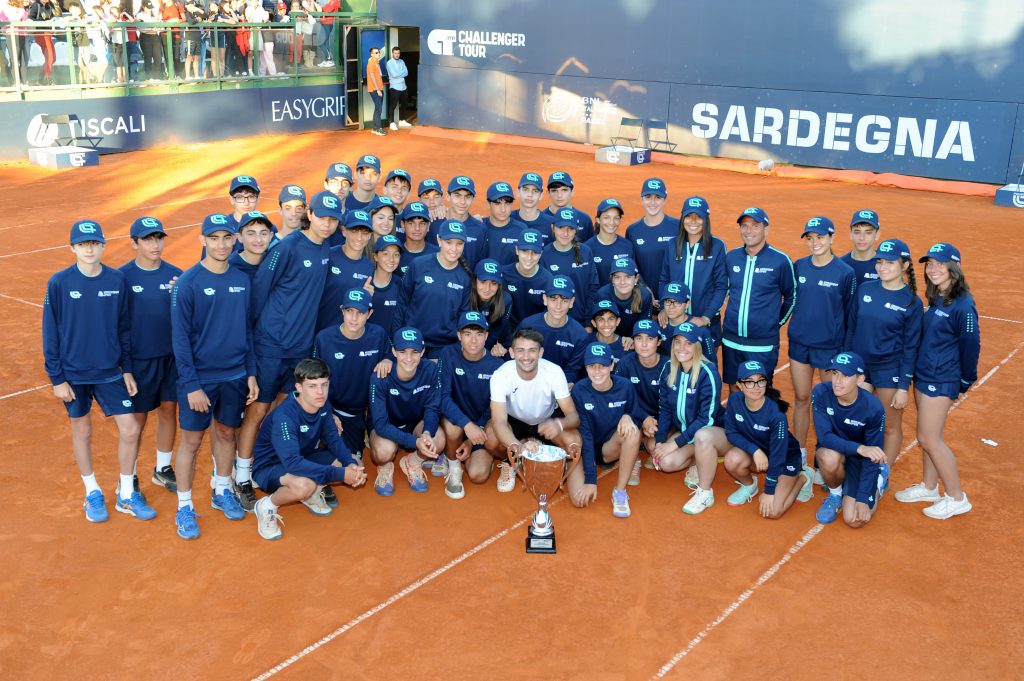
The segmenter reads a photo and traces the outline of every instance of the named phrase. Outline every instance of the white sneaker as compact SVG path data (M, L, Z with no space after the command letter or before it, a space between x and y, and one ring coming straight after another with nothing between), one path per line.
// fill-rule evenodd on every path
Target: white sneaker
M631 514L628 492L625 490L612 489L613 516L620 518L628 518Z
M497 488L499 492L510 492L514 490L516 482L515 478L515 474L510 464L506 462L499 462L499 476L497 480Z
M698 487L691 494L691 498L684 506L682 510L685 514L695 515L700 513L714 505L714 495L713 490L705 490Z
M684 481L686 486L693 490L698 489L699 483L699 478L697 466L694 464L689 467L686 473Z
M627 485L632 486L638 486L640 483L640 475L642 467L642 463L639 456L638 456L634 463Z
M825 486L825 482L821 474L820 469L816 469L814 472L813 485Z
M946 494L931 506L923 509L923 513L930 518L944 520L954 516L967 513L972 509L972 505L968 499L965 492L961 500L957 500Z
M460 461L457 460L449 462L447 475L445 477L445 495L452 499L462 499L465 495L465 489L462 481L463 473L463 469Z
M938 486L933 489L928 489L923 482L919 482L895 493L894 497L897 501L905 503L926 502L939 502L941 499Z
M449 465L450 463L445 454L440 454L431 467L431 475L434 477L446 477L449 470Z
M401 120L397 125L401 128L409 128L413 127L413 125L405 120Z
M257 523L259 535L263 538L271 541L280 539L282 535L281 525L283 525L283 520L281 516L269 509L269 497L263 497L257 503L254 510L257 518Z
M802 469L801 474L805 479L800 491L796 497L796 501L803 503L810 501L813 497L813 490L814 470L806 466Z
M398 129L398 125L396 123L392 122L389 126L390 130L395 131L399 130Z
M324 486L320 485L309 498L301 500L301 503L305 505L310 512L318 516L327 516L332 514L333 510L326 502L324 495Z

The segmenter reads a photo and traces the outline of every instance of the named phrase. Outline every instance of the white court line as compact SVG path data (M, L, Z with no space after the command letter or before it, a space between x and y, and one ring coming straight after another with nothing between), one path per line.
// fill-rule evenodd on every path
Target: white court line
M19 302L38 308L42 308L43 305L16 297L5 294L0 293L0 297L12 300Z
M202 197L193 199L141 206L133 207L98 213L90 213L95 217L113 215L130 211L146 211L153 208L186 204L194 202L205 201L225 198L222 196L215 196L213 197ZM7 227L0 227L0 231L5 231L25 227L36 227L48 225L60 222L62 220L47 220L42 222L18 224Z
M1015 320L996 317L990 316L979 315L979 318L989 320L999 321L1004 322L1016 324L1024 324L1024 321Z
M44 384L31 388L25 389L12 393L0 396L0 400L6 399L33 392L44 388L49 387L49 384Z
M472 557L526 523L532 518L533 513L505 529L493 535L431 573L407 586L384 601L371 608L279 664L256 677L252 681L263 681L284 670L388 607L439 577L454 567ZM548 505L553 507L568 497L566 493ZM617 466L604 471L597 477L601 478L617 469Z
M780 367L774 370L773 375L777 375L790 367L790 362L788 362L781 367Z
M818 523L813 527L799 540L789 548L782 558L769 568L747 589L742 593L711 622L689 642L687 646L678 652L653 675L650 679L661 679L698 646L715 628L721 624L755 593L754 592L768 581L824 528L824 524Z

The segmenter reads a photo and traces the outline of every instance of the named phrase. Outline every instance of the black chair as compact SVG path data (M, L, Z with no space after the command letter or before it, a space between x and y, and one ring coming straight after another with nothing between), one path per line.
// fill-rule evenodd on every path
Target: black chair
M81 130L80 120L76 114L67 114L47 115L43 114L40 120L43 125L53 125L57 127L57 135L54 146L79 146L79 141L86 141L95 150L103 140L103 136L95 136L77 135L73 123L78 124Z
M636 118L622 117L620 121L620 126L617 135L610 138L612 144L630 147L639 147L644 128L644 123L643 119Z
M665 121L653 119L649 119L645 122L648 133L648 143L651 149L656 150L662 150L670 152L674 151L677 145L669 140L668 133L668 127ZM652 137L651 132L661 130L660 140Z

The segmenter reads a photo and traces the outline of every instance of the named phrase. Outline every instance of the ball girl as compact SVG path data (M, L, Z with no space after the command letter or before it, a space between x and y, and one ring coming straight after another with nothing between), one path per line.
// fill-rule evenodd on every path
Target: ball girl
M512 322L513 302L512 296L506 289L501 271L501 267L497 260L483 259L477 263L474 273L473 285L469 298L469 310L479 312L484 315L488 323L488 334L485 345L495 357L504 358L511 346L511 337L514 331Z
M574 210L564 209L558 211L553 218L552 227L553 241L545 247L540 260L541 266L551 272L553 276L562 275L570 277L573 281L576 289L576 302L569 315L584 326L588 323L587 314L594 300L598 286L596 269L592 266L593 256L589 248L578 240L576 214Z
M375 268L372 278L372 307L373 313L368 322L382 327L389 338L397 328L394 323L397 314L401 289L401 278L395 274L400 265L403 249L402 245L396 236L389 234L379 237L373 247Z
M517 327L522 320L532 315L546 310L543 297L552 277L551 273L539 265L544 246L541 233L532 229L527 229L522 232L516 248L516 262L503 267L501 271L505 283L513 301L512 326Z
M619 201L613 198L609 198L602 201L598 207L596 217L598 225L596 235L585 242L592 252L599 282L608 282L611 275L611 268L615 260L628 257L635 260L633 243L617 233L624 215L624 210Z
M624 336L629 335L636 321L650 318L653 310L653 295L647 287L641 284L636 263L630 258L617 258L610 269L610 282L598 289L596 296L598 300L608 300L615 304L619 319L617 333Z

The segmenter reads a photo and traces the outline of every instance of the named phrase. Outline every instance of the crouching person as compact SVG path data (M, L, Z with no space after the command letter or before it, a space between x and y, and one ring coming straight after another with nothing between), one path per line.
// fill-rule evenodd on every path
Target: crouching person
M300 360L295 370L295 391L267 416L261 425L254 450L253 477L261 489L270 494L257 501L255 508L260 536L270 541L281 538L281 518L277 511L284 505L301 502L315 515L328 516L333 510L324 499L325 485L344 483L356 488L366 482L364 468L356 463L338 433L328 402L330 374L327 364L320 358Z

